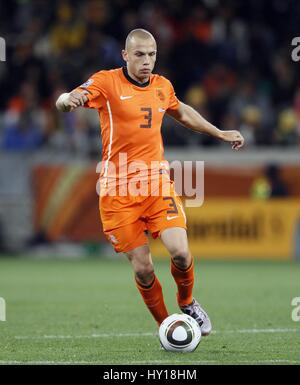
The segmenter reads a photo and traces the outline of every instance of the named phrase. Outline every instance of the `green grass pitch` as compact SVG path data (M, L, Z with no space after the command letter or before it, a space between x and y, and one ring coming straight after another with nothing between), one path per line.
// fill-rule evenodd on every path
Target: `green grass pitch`
M0 364L26 363L124 364L300 364L300 322L294 322L291 317L292 309L291 302L294 297L300 297L300 264L295 262L196 262L196 280L194 294L207 310L213 322L214 334L203 339L194 353L169 353L161 350L157 335L157 328L134 285L132 272L126 260L85 259L73 261L49 259L45 260L0 258L0 296L6 300L7 322L0 322ZM166 303L170 313L179 312L175 300L176 287L170 274L168 261L155 261L156 272L163 286Z

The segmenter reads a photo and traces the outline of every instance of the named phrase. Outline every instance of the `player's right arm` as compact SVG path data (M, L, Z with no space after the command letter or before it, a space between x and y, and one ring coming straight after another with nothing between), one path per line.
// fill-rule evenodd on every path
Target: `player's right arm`
M81 106L92 108L100 108L101 104L101 95L107 98L107 71L99 71L84 83L69 93L64 93L60 95L56 102L56 107L59 111L64 112L68 112L73 110Z
M56 108L61 112L69 112L73 110L78 107L83 106L88 101L88 97L87 96L88 92L87 91L83 91L81 92L76 89L69 93L64 93L60 95L56 102Z

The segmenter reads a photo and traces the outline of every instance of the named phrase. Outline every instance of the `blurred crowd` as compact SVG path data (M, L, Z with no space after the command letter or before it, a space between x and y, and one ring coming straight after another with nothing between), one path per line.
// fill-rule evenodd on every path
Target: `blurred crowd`
M57 1L35 0L13 0L8 2L1 1L0 22L0 36L5 38L7 46L7 61L0 63L0 149L10 151L29 151L45 148L92 157L99 156L100 141L98 116L96 112L83 109L67 114L58 113L55 108L55 101L59 94L75 87L87 80L91 74L101 69L108 69L122 66L121 50L128 32L137 27L147 28L158 41L158 57L155 71L169 78L173 82L178 98L192 106L214 124L223 129L239 129L245 137L248 146L292 146L300 144L300 76L299 65L291 60L291 40L299 34L300 2L296 0L204 0L200 1L166 0L153 1L117 0ZM164 143L170 146L221 145L211 137L195 134L175 124L173 120L166 119L163 130Z

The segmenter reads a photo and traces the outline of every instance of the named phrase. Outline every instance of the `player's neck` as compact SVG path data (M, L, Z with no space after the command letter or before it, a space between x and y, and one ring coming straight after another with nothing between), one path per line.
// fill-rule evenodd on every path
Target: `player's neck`
M142 85L149 82L150 76L148 76L141 78L136 77L128 68L129 67L126 67L127 73L130 78L135 81L141 84Z

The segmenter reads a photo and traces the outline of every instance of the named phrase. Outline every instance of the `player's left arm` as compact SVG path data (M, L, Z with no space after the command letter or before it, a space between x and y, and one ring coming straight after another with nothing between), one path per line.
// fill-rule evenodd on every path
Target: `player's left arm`
M235 130L228 131L224 131L219 129L210 123L203 117L194 109L190 106L183 103L179 101L178 108L174 109L168 109L166 113L186 127L196 132L200 133L204 133L226 142L231 142L232 146L232 149L239 150L244 144L244 139L240 132Z

